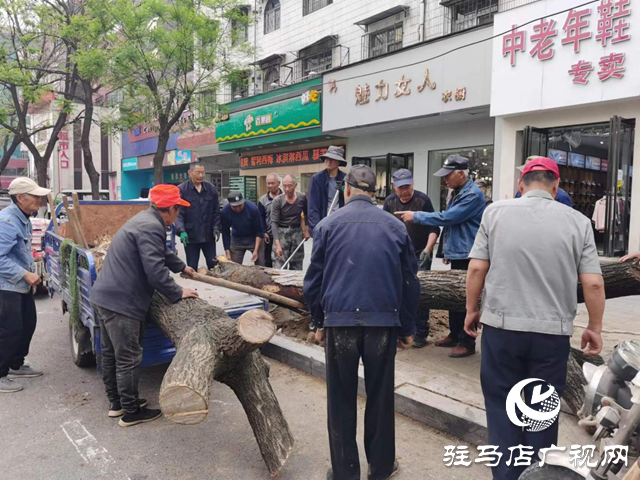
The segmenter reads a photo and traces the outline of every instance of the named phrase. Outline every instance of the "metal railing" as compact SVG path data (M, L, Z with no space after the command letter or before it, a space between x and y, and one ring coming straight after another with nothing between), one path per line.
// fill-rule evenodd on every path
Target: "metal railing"
M295 60L286 64L282 65L285 75L281 75L280 78L285 78L281 85L288 85L301 82L317 76L332 69L349 64L349 48L340 45L335 46Z
M373 32L369 32L362 36L361 45L361 59L365 59L372 58L401 49L403 46L403 23L401 22L396 24Z
M538 1L539 0L441 0L436 4L431 5L435 7L428 10L425 22L425 39L429 40L443 36L464 31L473 28L493 23L493 17L498 13L506 11Z

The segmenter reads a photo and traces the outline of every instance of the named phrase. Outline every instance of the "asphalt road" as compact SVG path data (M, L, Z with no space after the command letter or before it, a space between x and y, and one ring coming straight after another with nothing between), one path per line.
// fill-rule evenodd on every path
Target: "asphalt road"
M138 480L173 479L246 480L270 478L240 404L228 387L215 382L211 394L211 411L206 421L196 426L176 426L163 418L152 423L126 428L119 427L116 420L107 417L108 406L101 380L95 369L79 369L71 361L68 342L68 317L61 314L59 298L38 297L37 303L39 322L28 361L45 372L44 377L23 380L25 391L0 396L0 479L24 480L41 479L89 479ZM272 383L296 440L295 449L281 473L281 479L324 480L330 463L326 431L325 386L323 382L282 364L270 360ZM446 467L443 462L444 446L462 444L456 440L402 416L397 415L397 454L402 468L396 479L489 479L489 468L477 464L470 467ZM157 406L157 395L166 366L142 370L140 389L152 406ZM359 401L360 426L364 403ZM360 443L362 463L366 467L363 447Z

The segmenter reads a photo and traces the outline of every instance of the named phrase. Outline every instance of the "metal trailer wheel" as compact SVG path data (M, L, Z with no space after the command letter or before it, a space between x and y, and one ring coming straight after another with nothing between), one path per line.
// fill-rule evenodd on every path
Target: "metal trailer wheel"
M93 352L90 331L87 327L83 326L76 327L69 325L69 331L70 343L72 359L75 365L81 368L91 367L96 365L96 360Z
M539 462L535 462L520 475L519 480L584 480L583 476L567 468L548 464L541 467L539 466Z

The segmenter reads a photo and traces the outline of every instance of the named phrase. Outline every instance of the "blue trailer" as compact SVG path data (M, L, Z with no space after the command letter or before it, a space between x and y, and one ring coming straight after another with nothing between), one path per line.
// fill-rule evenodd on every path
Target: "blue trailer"
M101 366L100 330L94 310L89 300L89 293L97 277L95 258L90 250L77 248L79 304L81 326L69 326L69 336L72 358L77 367ZM67 312L72 301L69 283L63 285L60 257L60 248L65 239L54 231L54 222L51 222L45 234L45 263L48 275L48 288L50 296L60 295L63 313ZM246 311L258 308L268 310L268 304L266 300L246 294L212 288L198 283L198 290L202 298L226 311L232 318L236 318ZM175 354L175 347L156 325L146 323L143 344L143 357L141 366L146 367L170 362ZM148 204L148 202L112 201L80 201L80 205ZM170 249L175 250L175 236L172 227L167 235L167 243ZM56 216L60 217L64 207L61 203L56 209Z

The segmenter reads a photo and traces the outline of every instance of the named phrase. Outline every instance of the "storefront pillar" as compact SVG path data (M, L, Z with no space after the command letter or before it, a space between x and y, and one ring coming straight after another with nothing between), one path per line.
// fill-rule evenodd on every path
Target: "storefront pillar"
M516 159L519 155L517 148L517 133L513 125L510 125L508 119L497 117L495 121L494 160L494 192L493 197L494 201L501 200L508 198L513 198L515 187L517 181L516 170Z

